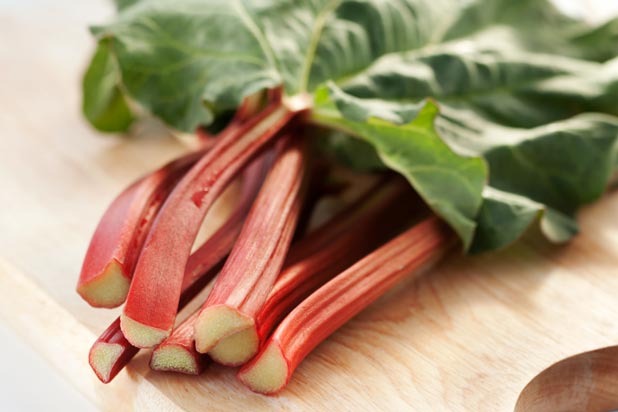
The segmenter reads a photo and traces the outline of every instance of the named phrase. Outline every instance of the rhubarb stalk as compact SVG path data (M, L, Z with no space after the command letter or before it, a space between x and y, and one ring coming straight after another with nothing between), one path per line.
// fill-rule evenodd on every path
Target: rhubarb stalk
M263 304L273 286L283 264L298 220L307 186L307 166L305 145L301 137L289 134L282 137L279 142L279 153L249 214L237 241L201 311L195 323L196 349L202 353L206 353L217 344L220 339L253 326L253 317Z
M153 220L164 201L179 180L200 157L206 153L204 149L177 159L135 182L121 193L110 205L101 220L92 238L83 263L76 291L93 307L116 307L125 301L136 262Z
M178 310L180 310L198 294L219 272L225 258L231 249L242 227L243 222L260 187L267 169L268 163L263 156L251 164L243 174L241 195L235 208L224 224L195 251L191 255L188 261L183 280L182 289ZM89 352L89 362L97 377L104 383L108 383L120 372L139 350L126 339L120 328L120 318L117 318L96 341Z
M194 326L197 316L197 312L175 328L169 336L153 350L150 365L153 370L168 371L196 375L202 372L206 355L200 353L195 349ZM257 343L254 339L255 331L247 329L222 339L208 354L219 363L232 366L241 364L254 354L257 349ZM322 168L313 168L310 185L299 220L308 219L312 210L323 191L338 191L341 187L325 187L321 179L326 171ZM324 261L319 259L321 265L297 264L291 270L295 273L305 273L307 277L312 268L320 267L324 268L319 277L324 278L325 274L332 271ZM346 220L349 228L351 221L348 215L342 215L333 219L329 227L333 231L341 232L339 221ZM343 251L337 260L331 263L338 268L350 250L356 250L356 248L347 249L345 240L343 247L336 248ZM297 250L309 248L307 242L300 242L300 244L293 244L287 256L298 256ZM297 225L294 238L298 237L299 230L304 230ZM324 238L323 236L310 236L317 241ZM297 292L303 291L303 287L299 287ZM279 281L279 277L274 288L275 290ZM321 270L317 268L314 272Z
M312 294L293 310L279 325L255 358L241 369L237 377L253 391L266 394L273 394L285 387L294 371L300 363L315 347L346 322L403 279L419 275L424 268L440 259L456 242L456 236L446 225L435 217L431 217L411 228L368 255L328 282Z
M215 144L215 138L232 134L259 111L263 93L257 93L244 99L229 125L217 136L207 136L199 129L197 133L201 141L201 149L195 152L178 158L135 182L119 195L108 208L95 231L85 258L78 282L77 291L90 305L97 307L116 307L125 301L138 257L156 214L169 194L183 175Z
M154 349L151 355L150 362L151 369L155 370L182 373L192 375L197 375L201 374L207 363L207 356L200 353L195 349L194 332L194 323L199 313L197 310L173 330L172 334Z
M211 205L232 179L268 142L272 141L281 129L306 108L306 101L294 100L272 105L233 132L221 137L210 152L200 159L178 184L161 209L151 229L137 263L121 319L121 328L127 339L134 345L140 347L151 347L159 343L169 335L174 324L181 291L184 270L200 225Z
M378 246L390 236L395 234L409 218L420 203L405 181L398 179L389 181L381 180L368 189L367 193L330 219L327 223L292 246L284 269L279 276L265 303L253 319L255 324L251 327L221 340L209 353L214 360L225 365L234 366L242 364L254 356L258 349L259 342L264 342L272 330L286 314L317 288Z

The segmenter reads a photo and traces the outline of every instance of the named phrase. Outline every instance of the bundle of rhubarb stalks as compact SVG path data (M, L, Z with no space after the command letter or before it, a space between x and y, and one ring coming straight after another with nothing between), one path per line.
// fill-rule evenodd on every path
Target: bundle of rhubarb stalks
M475 254L504 248L518 240L536 222L546 240L562 244L577 234L577 210L601 197L618 166L618 18L595 26L564 15L548 0L315 0L309 1L117 0L117 16L107 24L91 28L98 44L83 80L83 113L93 127L104 132L127 133L144 112L175 130L192 134L198 129L200 148L137 180L114 200L97 228L85 258L77 290L92 307L124 306L121 316L102 334L90 351L90 363L101 380L109 383L141 348L152 349L151 368L198 375L208 360L240 367L238 378L254 391L270 394L282 389L303 359L334 331L402 279L412 278L452 250ZM229 217L203 242L198 242L206 214L229 185L240 190ZM314 219L323 199L340 199L341 209ZM344 168L370 177L348 184L337 175Z
M214 137L201 133L202 148L174 160L130 185L112 202L99 223L85 257L77 291L92 306L110 308L124 304L123 314L97 339L90 352L89 363L101 381L110 382L140 349L152 348L150 364L151 369L199 375L209 360L232 367L242 366L237 377L253 391L269 394L282 390L301 361L323 340L405 277L413 276L440 258L457 243L453 232L425 208L404 179L388 173L375 176L321 223L314 227L306 227L320 198L343 195L347 183L329 178L328 166L312 160L312 150L303 131L294 126L294 119L302 117L303 103L285 101L275 91L263 105L260 95L247 99L224 130ZM193 247L203 219L222 192L237 179L241 190L226 220L198 248ZM179 322L177 313L206 288L207 296L198 309ZM411 205L416 205L418 213L410 215Z

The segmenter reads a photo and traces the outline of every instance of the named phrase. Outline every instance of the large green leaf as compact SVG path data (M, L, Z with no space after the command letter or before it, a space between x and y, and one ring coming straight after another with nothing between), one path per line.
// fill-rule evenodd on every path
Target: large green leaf
M573 116L585 112L618 113L618 59L600 63L527 51L518 45L516 32L500 29L476 34L470 38L403 55L389 55L376 61L369 69L349 79L342 86L355 97L334 89L334 98L344 109L348 101L355 100L356 106L372 112L374 116L400 124L410 120L416 103L429 96L436 98L441 104L441 114L435 123L439 135L457 153L463 156L484 156L489 166L490 190L485 190L485 199L476 220L479 225L472 247L473 252L502 247L519 237L533 219L542 213L541 228L551 241L566 241L577 231L573 217L578 207L599 197L608 181L614 160L613 148L618 134L615 117ZM351 110L341 110L343 116L351 116Z
M521 0L515 8L511 0L495 0L463 2L459 0L281 0L245 1L235 0L142 0L122 3L118 18L112 23L95 29L97 36L113 38L113 52L117 58L125 88L135 101L176 128L191 132L198 124L211 122L213 113L234 107L245 96L263 88L283 83L289 95L314 88L327 81L340 82L366 69L382 56L399 55L412 51L430 48L443 40L472 35L492 27L511 27L515 22L525 20L527 27L519 27L518 33L529 33L528 26L541 27L558 22L563 26L571 27L570 21L557 13L546 0ZM554 29L553 41L547 48L562 46L564 36L557 36ZM537 40L534 44L546 44Z
M446 9L456 10L460 0L414 1L408 0L385 1L381 0L314 0L308 1L282 0L284 1L248 2L251 12L273 51L279 69L283 76L286 88L290 94L313 89L327 80L339 80L368 67L377 58L385 54L417 49L433 41L437 29L445 30L447 25L451 23L452 16L444 13Z
M175 128L189 131L239 104L242 98L260 89L283 84L286 94L312 93L317 103L311 120L334 129L327 147L356 167L367 169L388 167L402 173L438 214L448 221L473 252L501 247L513 241L540 215L543 232L553 241L566 240L577 231L573 217L578 207L599 197L615 162L614 152L618 94L617 21L610 21L597 28L561 15L548 0L142 0L120 2L118 19L93 31L106 46L104 53L112 63L107 70L116 83L91 84L84 92L96 90L95 106L88 116L91 122L112 111L114 97L124 94Z
M486 120L473 112L462 109L447 108L438 119L440 139L434 131L434 139L448 142L449 146L432 147L431 151L438 156L447 152L446 161L423 158L421 146L425 143L417 133L407 132L409 124L418 124L422 120L416 104L352 97L331 84L330 99L321 95L313 116L316 123L335 126L370 142L386 165L406 176L431 207L454 227L464 240L470 239L471 251L478 252L504 247L519 238L537 216L541 216L541 228L550 241L565 242L578 231L573 217L579 207L596 199L603 193L616 163L615 149L618 138L618 118L606 115L584 114L530 129L504 127ZM427 185L432 187L430 192L414 177L415 165L433 165L448 169L458 176L460 187L473 188L471 197L453 189L443 174L433 173ZM482 156L489 166L489 182L484 191L478 168L466 168L465 164L474 160L463 156ZM404 142L390 140L386 136L395 129L406 138ZM393 152L398 155L394 163L388 156ZM433 132L432 128L425 125L423 130ZM338 110L333 113L333 102Z
M470 38L403 55L389 55L376 61L371 67L342 84L345 91L359 97L395 101L406 101L415 102L430 96L455 109L463 108L473 110L487 119L500 124L516 127L534 127L587 111L594 111L618 114L618 108L615 103L618 97L618 59L603 64L564 57L526 51L517 46L517 35L511 30L500 29L482 33Z
M121 11L118 19L112 24L94 29L97 36L113 38L113 50L119 62L121 75L126 89L131 96L145 108L181 130L192 131L199 125L213 122L213 111L205 102L221 110L235 107L243 97L259 90L279 84L280 78L260 43L258 32L241 3L224 0L195 0L167 1L143 0Z

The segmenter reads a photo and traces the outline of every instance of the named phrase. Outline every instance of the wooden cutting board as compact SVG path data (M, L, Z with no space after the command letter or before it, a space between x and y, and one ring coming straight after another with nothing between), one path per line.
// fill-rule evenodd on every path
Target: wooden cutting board
M610 193L580 215L583 233L565 247L548 246L537 233L531 233L515 246L500 253L472 258L456 257L414 283L403 285L362 313L325 342L302 364L288 388L276 398L253 394L236 382L233 371L215 366L198 378L149 372L143 354L110 385L102 385L87 365L87 352L95 337L119 312L91 309L73 292L81 261L94 227L109 201L131 180L183 151L176 139L143 128L130 140L100 135L84 124L79 112L80 76L93 44L86 30L86 23L101 21L112 12L104 1L74 2L41 1L35 4L14 1L0 8L0 320L12 328L103 410L327 410L512 411L518 395L528 381L552 363L576 353L618 343L618 298L618 193Z

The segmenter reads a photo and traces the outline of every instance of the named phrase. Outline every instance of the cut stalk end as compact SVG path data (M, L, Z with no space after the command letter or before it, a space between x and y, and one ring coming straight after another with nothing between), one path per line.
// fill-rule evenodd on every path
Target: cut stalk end
M121 305L125 300L129 289L130 283L128 277L124 274L121 265L113 259L105 268L102 272L91 281L78 286L77 291L87 303L94 307L99 307L112 308Z
M181 346L175 345L164 345L155 349L152 354L150 362L151 369L159 371L167 371L187 374L192 375L199 375L203 369L202 363L196 357L194 353Z
M111 381L111 374L113 366L121 355L123 351L123 347L118 344L100 342L96 342L91 349L89 353L89 362L93 370L97 376L103 383L107 383Z
M289 366L278 344L273 341L271 341L258 357L254 359L251 363L241 369L237 376L240 381L250 389L255 392L268 395L274 394L281 390L286 385L290 375Z
M201 353L206 353L215 347L220 340L242 330L255 327L253 319L244 315L234 308L222 305L206 307L199 315L195 323L195 338L197 351Z
M120 316L121 322L121 330L128 341L134 346L141 348L148 348L156 346L169 336L170 331L159 329L143 324L132 319L124 314Z
M208 353L212 359L216 362L224 365L233 367L242 365L252 358L257 353L259 346L259 339L255 327L251 327L221 339Z

